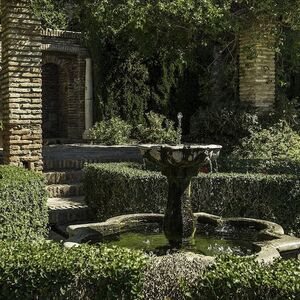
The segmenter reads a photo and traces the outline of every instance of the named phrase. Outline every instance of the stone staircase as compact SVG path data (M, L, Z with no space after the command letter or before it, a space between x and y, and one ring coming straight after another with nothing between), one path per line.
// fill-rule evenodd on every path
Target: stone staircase
M43 147L44 169L44 174L47 180L47 187L49 194L48 204L49 214L49 221L52 228L62 228L68 226L66 225L85 223L94 221L94 216L84 201L84 193L82 181L83 173L82 169L86 163L115 162L127 161L140 162L141 157L137 148L133 146L110 147L84 144L70 144L66 145L51 145Z
M83 171L79 168L65 167L62 169L58 168L56 169L52 167L52 163L47 163L46 161L44 174L48 183L47 188L49 195L48 203L49 213L49 221L52 226L72 224L86 222L88 222L94 218L90 210L86 205L84 201L84 194L82 182L82 177ZM63 161L59 162L64 165Z

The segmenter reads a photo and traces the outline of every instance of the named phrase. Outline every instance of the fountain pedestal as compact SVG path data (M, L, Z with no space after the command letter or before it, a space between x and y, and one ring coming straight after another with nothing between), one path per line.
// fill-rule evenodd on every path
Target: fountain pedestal
M177 170L169 170L161 172L167 177L168 183L168 197L166 211L165 213L163 227L164 233L172 247L179 247L183 245L191 243L195 232L195 219L191 205L191 177L197 175L198 171L193 172L193 176L189 170L183 169L179 169ZM189 176L183 176L184 172L188 170Z
M168 181L168 198L163 227L165 235L172 247L179 248L184 245L191 244L196 230L195 221L191 204L191 181L192 177L197 176L199 168L210 161L213 157L218 155L222 147L217 145L181 145L177 146L163 145L141 145L140 147L143 157L147 159L161 168L162 174L166 176Z

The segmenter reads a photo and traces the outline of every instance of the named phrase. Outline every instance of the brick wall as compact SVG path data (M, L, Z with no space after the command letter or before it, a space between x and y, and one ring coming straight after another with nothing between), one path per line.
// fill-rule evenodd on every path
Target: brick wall
M85 107L84 103L85 93L85 58L89 56L86 48L82 46L82 42L81 33L47 29L39 29L41 41L42 57L42 63L38 66L42 66L42 99L42 108L43 112L42 116L43 138L63 139L63 141L77 141L82 139L82 135L85 129ZM2 116L2 103L1 101L0 112ZM3 35L0 26L1 40ZM2 41L0 41L0 50L1 52ZM2 65L1 57L2 53L0 53L0 61ZM1 137L0 139L0 148L1 146Z
M262 110L269 110L273 107L275 100L275 37L269 32L254 32L250 30L248 32L244 32L240 37L240 51L239 55L240 59L239 61L240 83L239 87L240 91L240 100L243 102L249 103Z
M4 124L5 128L4 133L4 160L6 164L20 165L37 170L42 170L42 132L41 128L42 118L41 85L41 48L40 21L35 18L32 13L29 0L1 0L2 18L2 68L1 95L3 107L2 111Z
M44 138L59 138L70 141L75 140L80 140L84 131L85 113L84 101L85 81L85 58L75 54L58 52L53 52L43 51L42 68L45 72L43 72L43 127L44 131L47 131L47 127L50 125L48 121L51 114L54 115L54 110L48 110L53 105L46 102L54 103L55 101L60 103L56 105L56 112L58 115L58 121L59 125L57 130L50 135L45 134ZM57 74L49 72L48 66L51 66L57 70ZM53 86L56 85L56 92L53 92Z
M58 86L59 92L59 100L61 103L59 110L63 120L63 123L59 126L59 130L54 137L63 139L69 141L82 139L82 136L85 129L85 107L84 103L85 99L85 58L89 56L86 48L82 46L81 33L56 30L46 29L41 32L42 36L42 46L43 54L42 63L44 67L48 64L57 65L59 72L59 82ZM43 93L45 106L48 106L45 102L49 98L46 94L51 93L51 88L44 87L48 90ZM46 118L47 110L44 115L44 118ZM47 80L45 86L47 85Z

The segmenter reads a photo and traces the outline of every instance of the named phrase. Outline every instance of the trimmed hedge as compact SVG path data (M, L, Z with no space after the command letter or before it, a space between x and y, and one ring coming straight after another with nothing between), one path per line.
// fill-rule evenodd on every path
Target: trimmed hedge
M300 299L300 260L290 260L286 261L280 260L271 265L261 265L250 258L234 257L231 256L218 258L215 265L203 272L196 281L191 284L189 281L182 284L183 293L187 299L200 300L226 300L230 299L235 300L277 300Z
M189 299L223 299L250 300L299 299L300 287L300 260L285 261L281 260L272 265L260 265L251 258L245 258L228 256L217 258L216 263L205 269L201 263L195 264L192 259L176 260L171 255L161 258L150 258L140 252L123 248L85 245L68 249L57 243L51 242L45 242L0 241L0 299L13 300L45 300L75 300L79 299L94 300L131 300L142 299L153 300L174 299L178 300Z
M40 174L26 170L22 168L9 166L0 166L0 239L28 239L28 240L40 238L47 234L48 213L46 204L47 196L44 177Z
M239 174L234 173L230 174L218 173L216 174L201 174L193 180L192 202L194 211L202 211L226 217L250 217L264 219L276 222L282 225L288 233L300 234L300 183L298 177L290 175ZM92 164L86 166L84 182L86 198L88 205L98 212L98 216L101 221L116 215L131 213L163 212L166 204L167 188L166 178L156 171L144 170L142 165L126 163L110 163L108 164Z
M98 299L122 299L127 300L139 298L142 282L143 269L147 261L147 257L141 253L127 249L109 248L98 246L83 245L69 249L65 249L62 245L52 242L36 242L32 243L24 242L20 242L0 241L0 299L26 300L39 299L57 300Z
M268 159L239 159L235 157L230 157L230 156L225 159L218 159L219 169L220 172L251 173L275 174L300 174L300 160L274 159L266 160Z

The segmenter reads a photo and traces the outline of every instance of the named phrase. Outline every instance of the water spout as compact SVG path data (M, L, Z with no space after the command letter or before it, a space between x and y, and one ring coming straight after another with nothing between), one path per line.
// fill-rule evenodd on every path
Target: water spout
M182 143L182 123L183 115L180 111L177 115L178 123L177 132L178 136L178 140L177 143L180 144Z

